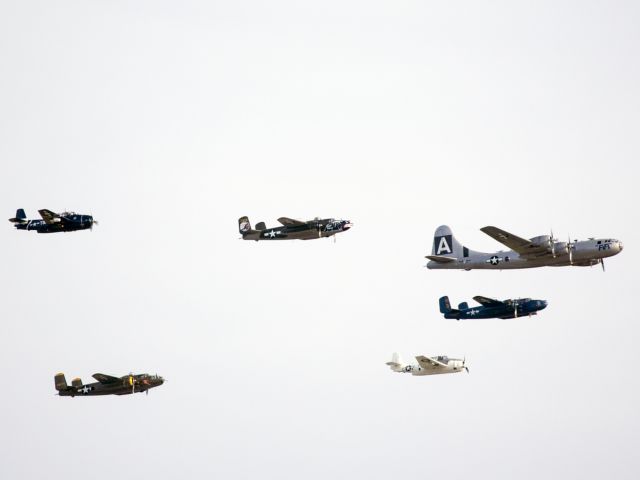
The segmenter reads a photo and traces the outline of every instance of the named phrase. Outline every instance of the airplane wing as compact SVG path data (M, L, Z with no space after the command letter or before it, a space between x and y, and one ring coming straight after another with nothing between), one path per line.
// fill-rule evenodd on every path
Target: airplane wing
M547 246L536 245L530 241L517 236L496 227L490 226L486 226L480 229L482 231L494 239L521 255L537 254L549 251L548 250Z
M474 296L473 299L477 302L484 306L493 306L504 305L504 302L486 297L480 296Z
M42 209L38 211L39 213L43 219L47 224L51 224L56 223L61 221L61 217L57 214L49 210L45 209Z
M440 362L434 358L423 356L415 356L416 359L421 367L426 370L435 370L448 365Z
M121 380L120 378L112 376L99 373L96 373L92 375L94 379L103 384L113 383L116 382L120 382Z
M280 217L279 219L278 217L278 222L285 226L299 226L306 225L306 222L301 221L292 219L285 217Z

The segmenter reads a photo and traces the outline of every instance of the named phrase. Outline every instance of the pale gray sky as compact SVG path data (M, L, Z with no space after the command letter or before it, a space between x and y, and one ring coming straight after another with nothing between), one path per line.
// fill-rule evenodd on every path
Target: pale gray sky
M32 217L41 208L91 213L102 223L91 232L49 235L15 231L7 221L1 231L3 308L0 343L4 392L0 399L0 475L1 479L144 478L413 479L637 478L640 466L638 318L636 314L639 234L637 226L640 86L640 9L637 2L504 2L344 1L318 2L100 1L0 3L0 156L3 168L0 204L7 219L21 206ZM527 238L553 230L559 238L614 237L624 241L625 252L607 262L607 270L574 268L497 272L437 272L423 268L435 228L446 222L467 247L489 251L501 247L477 229L490 223ZM356 226L333 241L257 243L238 240L237 217L274 224L279 216L307 219L317 215L350 218ZM70 399L54 396L53 375L59 371L88 380L95 371L122 376L130 371L162 374L169 382L145 396ZM502 298L525 296L548 299L550 306L538 317L510 321L450 322L440 317L436 299L445 293L456 303L478 294ZM392 374L384 364L395 349L406 358L418 354L466 355L472 374L421 378Z

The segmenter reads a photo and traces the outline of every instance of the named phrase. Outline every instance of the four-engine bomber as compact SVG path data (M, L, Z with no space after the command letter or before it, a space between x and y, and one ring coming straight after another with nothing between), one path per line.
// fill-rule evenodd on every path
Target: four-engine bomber
M620 253L624 247L621 241L614 239L597 239L593 238L583 241L575 241L560 242L551 235L542 235L527 240L493 226L482 227L482 231L512 250L487 253L472 250L459 243L448 226L442 225L435 231L431 255L425 257L430 260L426 266L430 269L460 269L467 270L478 269L493 270L530 268L548 266L591 266L600 264L604 271L604 259Z

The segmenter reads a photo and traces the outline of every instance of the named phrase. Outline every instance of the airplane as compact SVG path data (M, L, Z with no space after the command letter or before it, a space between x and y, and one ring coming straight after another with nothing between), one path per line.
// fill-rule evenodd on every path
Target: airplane
M601 264L604 272L604 259L620 253L624 247L621 241L613 239L597 239L591 238L585 241L575 241L560 242L551 235L543 235L526 240L493 226L487 226L480 229L485 233L512 250L493 253L486 253L475 251L461 245L456 239L449 226L443 225L436 229L431 255L425 257L430 260L425 267L432 269L461 269L465 270L480 269L500 270L507 269L517 269L550 266L590 266Z
M304 221L295 220L286 217L282 217L277 220L284 226L271 228L267 229L264 222L259 222L253 230L248 217L244 216L238 219L239 230L244 240L281 240L296 239L307 240L333 236L335 234L349 230L353 225L350 221L346 220L324 219L315 218L314 220Z
M452 309L448 296L444 296L439 299L440 311L446 319L466 320L471 319L481 319L496 318L507 319L516 318L520 316L529 316L536 315L538 311L546 308L547 304L546 300L517 299L501 301L481 296L476 296L472 298L482 306L470 308L466 302L460 303L457 309Z
M14 224L15 228L19 230L34 230L38 233L45 233L66 232L89 229L92 229L93 225L99 223L90 215L81 215L74 212L63 212L59 214L46 209L39 210L42 219L30 220L27 219L24 209L17 209L15 217L8 220Z
M120 377L116 377L99 373L95 373L92 377L98 381L94 383L84 384L80 378L73 379L71 386L69 386L63 373L59 373L54 377L55 383L55 387L59 396L91 396L114 395L123 395L144 392L148 393L149 389L162 385L165 381L161 376L145 374L131 374Z
M469 369L465 365L465 359L452 359L442 355L433 357L419 356L415 357L418 363L405 365L402 361L397 353L393 353L391 361L385 363L392 371L400 373L410 373L415 376L433 375L438 374L457 373L466 370L469 374Z

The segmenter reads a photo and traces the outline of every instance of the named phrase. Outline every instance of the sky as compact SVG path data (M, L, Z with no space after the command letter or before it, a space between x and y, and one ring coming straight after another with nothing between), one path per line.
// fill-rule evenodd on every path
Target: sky
M636 2L550 1L534 2L329 1L322 2L110 1L34 1L0 2L0 204L7 219L23 207L31 219L43 208L92 214L101 224L90 231L45 235L14 230L8 221L0 231L2 311L0 326L0 361L5 393L0 398L0 478L200 478L425 479L637 478L640 467L636 446L640 440L637 298L639 232L637 226L640 86L640 8ZM549 268L515 271L431 271L424 268L436 227L447 223L464 246L486 252L503 248L478 229L492 224L526 238L553 232L559 238L618 238L626 249L601 268ZM243 216L275 226L277 218L347 218L356 225L333 241L241 242L236 219ZM437 299L444 294L455 304L475 296L545 298L550 306L536 317L501 321L454 322L441 318ZM56 396L52 377L58 372L90 382L92 374L159 373L168 381L146 395L73 399ZM392 373L385 364L396 350L408 361L415 355L465 356L471 374L416 377Z

